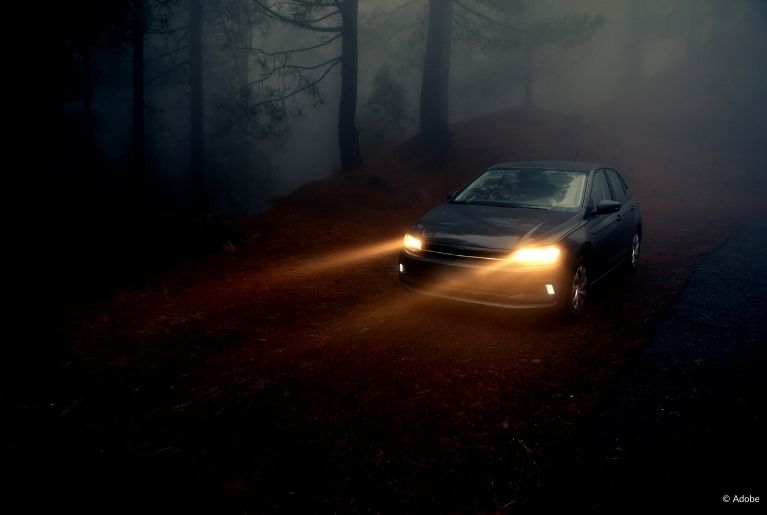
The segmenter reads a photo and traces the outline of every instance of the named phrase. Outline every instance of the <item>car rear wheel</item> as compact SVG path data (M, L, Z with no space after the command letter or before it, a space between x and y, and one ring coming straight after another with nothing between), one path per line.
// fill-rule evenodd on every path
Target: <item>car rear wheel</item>
M586 303L589 283L589 278L588 267L584 259L580 257L576 262L569 276L569 285L568 294L562 299L561 310L563 315L568 318L577 318L582 314Z

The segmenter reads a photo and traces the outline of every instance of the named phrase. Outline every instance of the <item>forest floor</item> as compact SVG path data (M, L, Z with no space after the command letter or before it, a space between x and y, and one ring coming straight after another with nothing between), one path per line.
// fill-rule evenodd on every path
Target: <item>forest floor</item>
M736 150L710 146L717 135L699 127L706 140L681 138L661 128L626 124L608 126L583 118L511 111L456 125L450 163L437 171L415 159L406 145L369 163L363 170L303 186L262 215L239 223L244 242L198 261L185 263L151 280L112 291L106 298L27 316L15 343L19 350L3 367L2 411L5 422L0 442L15 480L4 485L24 496L29 510L52 506L84 512L186 511L221 512L490 512L531 508L545 495L559 456L599 404L603 390L631 360L633 350L644 344L701 259L759 211L758 198L737 173ZM612 163L624 174L640 200L645 222L641 271L632 277L615 277L594 291L587 314L576 323L558 323L544 313L521 313L436 300L407 293L398 285L394 259L403 233L428 208L491 163L532 158L572 158L577 150L580 160Z

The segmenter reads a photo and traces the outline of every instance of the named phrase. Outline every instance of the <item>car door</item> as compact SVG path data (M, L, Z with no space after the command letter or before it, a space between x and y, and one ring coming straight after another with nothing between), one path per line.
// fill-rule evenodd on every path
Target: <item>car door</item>
M619 253L621 249L621 236L619 230L619 212L599 214L596 213L596 208L600 200L613 200L611 191L605 171L601 169L595 172L592 179L588 208L591 219L588 225L595 253L596 259L593 265L597 276L609 270L621 257Z
M613 200L617 201L621 203L621 207L618 213L617 222L618 226L616 234L619 242L619 247L624 253L626 257L630 254L631 243L636 225L635 214L635 206L629 194L624 182L616 170L609 169L604 170L609 183Z

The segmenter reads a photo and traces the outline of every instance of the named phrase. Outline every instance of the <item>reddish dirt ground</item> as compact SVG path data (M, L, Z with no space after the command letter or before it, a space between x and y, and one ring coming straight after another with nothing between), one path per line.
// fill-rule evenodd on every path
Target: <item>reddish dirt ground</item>
M630 350L647 339L658 316L668 307L699 259L756 211L741 187L714 173L702 174L696 164L720 158L709 154L693 162L694 144L684 151L646 127L602 126L594 122L512 112L457 125L451 163L437 174L410 156L407 147L371 163L365 170L304 186L258 218L240 223L248 242L198 262L189 263L145 284L115 291L107 300L65 309L46 326L29 328L29 339L45 342L34 362L20 364L13 391L1 399L12 423L2 439L31 507L52 504L84 511L132 511L145 508L216 512L489 512L522 509L546 486L548 466L584 417L599 401L600 389L630 357ZM394 266L397 243L411 222L453 189L494 161L547 157L568 159L576 146L581 160L614 162L638 195L646 222L641 272L631 277L615 277L594 290L587 315L576 323L559 323L544 313L526 313L441 301L410 294L398 287Z

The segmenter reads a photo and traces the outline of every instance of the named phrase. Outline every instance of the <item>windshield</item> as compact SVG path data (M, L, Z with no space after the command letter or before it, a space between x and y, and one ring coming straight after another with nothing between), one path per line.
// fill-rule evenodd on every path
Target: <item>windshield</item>
M525 207L547 209L569 209L581 207L587 175L585 173L550 169L526 169L491 169L479 176L456 196L452 201L459 203L494 205L510 207Z

